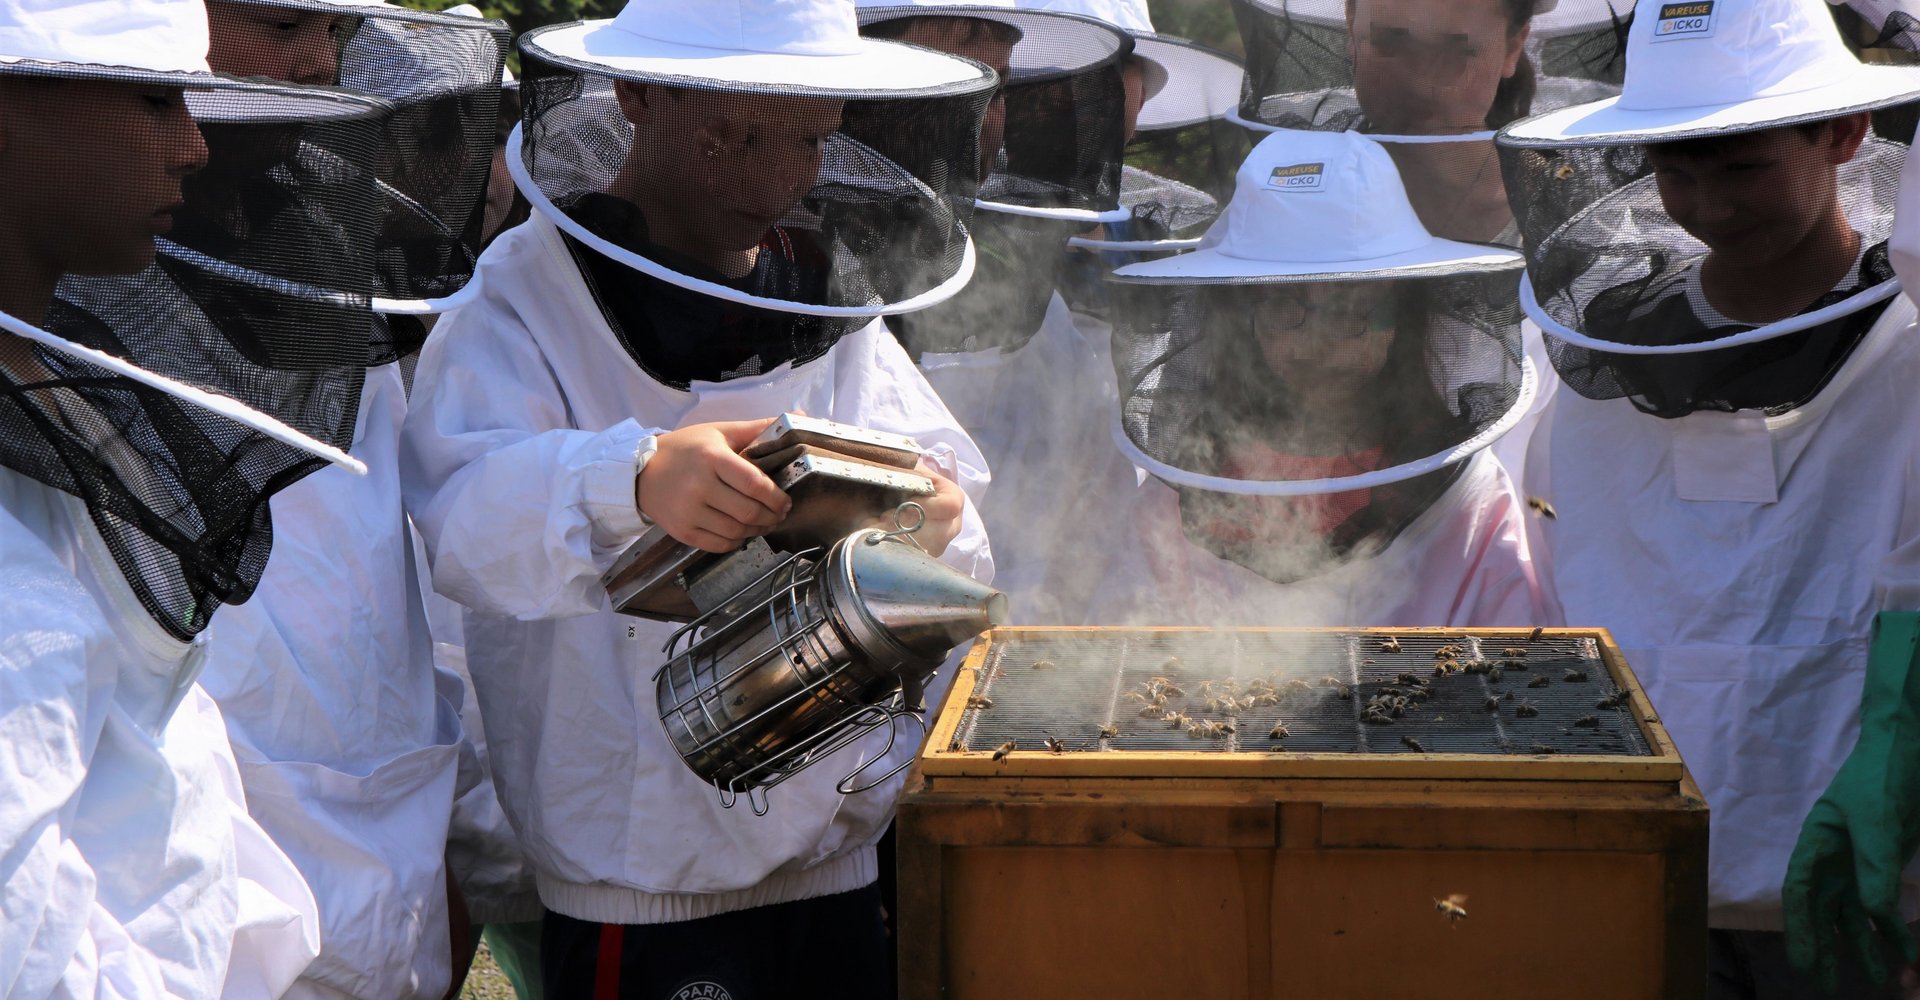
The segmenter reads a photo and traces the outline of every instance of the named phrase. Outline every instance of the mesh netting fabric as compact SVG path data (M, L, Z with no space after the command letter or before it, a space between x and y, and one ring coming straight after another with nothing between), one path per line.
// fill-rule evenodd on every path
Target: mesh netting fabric
M1644 413L1677 418L1698 410L1784 412L1807 402L1826 384L1882 310L1894 278L1886 253L1906 144L1869 136L1850 160L1834 168L1823 143L1833 125L1818 122L1674 143L1561 149L1502 149L1503 170L1526 238L1531 312L1543 327L1553 365L1571 389L1591 399L1629 398Z
M1376 135L1421 136L1469 134L1500 127L1525 116L1617 94L1624 72L1624 47L1632 0L1560 0L1548 14L1532 15L1533 0L1469 0L1460 4L1415 0L1233 0L1246 55L1246 75L1238 116L1251 125L1293 129L1356 130ZM1510 71L1505 62L1516 43L1521 49ZM1522 45L1517 32L1531 27Z
M952 299L917 313L891 318L890 325L909 354L917 360L927 354L967 353L991 350L1014 351L1028 343L1039 330L1066 263L1066 240L1085 226L1082 222L982 211L975 216L973 230L977 259L974 279Z
M511 34L503 23L378 5L348 6L323 0L217 0L213 5L211 62L216 71L333 85L393 103L377 169L384 205L374 265L380 309L400 314L422 314L450 307L471 278L482 241L484 205L500 100L499 80ZM427 329L422 321L398 314L378 321L371 364L384 364L418 349ZM262 32L256 22L261 18L284 18L290 26ZM329 48L304 42L303 34L332 38Z
M31 232L38 249L14 253L0 270L0 287L15 295L46 273L51 302L39 314L10 318L252 408L325 445L342 450L351 442L372 332L373 250L381 209L373 172L390 105L342 92L266 85L171 91L110 72L42 84L35 98L60 103L66 117L59 151L22 152L45 169L30 180L33 200L14 199L6 222L14 237ZM249 424L247 417L189 403L72 354L0 334L0 463L84 501L113 558L153 617L178 638L197 634L220 603L245 601L259 580L272 542L267 499L326 462Z
M980 126L994 86L992 74L929 94L818 95L744 86L726 89L609 78L541 58L537 32L523 40L523 122L509 160L533 204L577 245L604 312L640 366L669 385L759 374L787 361L807 361L877 316L920 308L957 292L973 266L966 230L978 184Z
M1433 503L1470 456L1523 401L1523 368L1515 290L1518 272L1417 280L1224 285L1116 284L1113 356L1120 396L1120 433L1181 494L1182 523L1191 541L1281 583L1324 568L1327 560L1378 551Z
M1829 0L1830 9L1846 43L1864 61L1908 65L1920 64L1920 10L1916 10L1909 0L1851 0L1845 3Z

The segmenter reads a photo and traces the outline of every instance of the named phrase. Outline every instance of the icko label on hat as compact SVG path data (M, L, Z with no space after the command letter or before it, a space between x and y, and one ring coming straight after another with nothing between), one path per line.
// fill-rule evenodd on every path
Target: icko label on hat
M1713 34L1715 18L1714 13L1717 0L1696 0L1696 2L1666 3L1660 5L1653 37L1655 42L1709 37Z
M1268 187L1284 191L1316 191L1322 188L1326 166L1322 161L1275 167L1271 172L1267 183Z

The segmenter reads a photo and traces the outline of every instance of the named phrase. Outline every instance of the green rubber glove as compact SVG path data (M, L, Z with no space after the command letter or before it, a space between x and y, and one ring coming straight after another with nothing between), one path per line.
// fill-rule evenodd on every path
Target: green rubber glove
M1816 975L1830 993L1837 989L1837 954L1844 942L1878 983L1887 979L1886 949L1891 948L1911 963L1918 953L1898 907L1901 872L1920 847L1920 663L1920 612L1882 612L1876 617L1867 670L1858 741L1827 790L1810 811L1788 865L1783 891L1789 960L1799 972Z

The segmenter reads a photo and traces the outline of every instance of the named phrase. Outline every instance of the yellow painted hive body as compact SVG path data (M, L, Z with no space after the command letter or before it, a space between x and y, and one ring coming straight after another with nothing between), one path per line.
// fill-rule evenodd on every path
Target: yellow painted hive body
M1707 807L1612 639L1599 629L996 629L974 646L910 774L898 817L902 996L910 998L1202 997L1219 998L1682 998L1704 991Z

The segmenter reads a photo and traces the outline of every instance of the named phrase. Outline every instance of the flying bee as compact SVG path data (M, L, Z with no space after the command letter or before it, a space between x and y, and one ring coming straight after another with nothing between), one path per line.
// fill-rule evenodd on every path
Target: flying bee
M1468 913L1464 906L1469 897L1465 894L1449 894L1444 898L1434 898L1435 909L1446 918L1450 926L1467 917Z
M1401 743L1408 748L1419 753L1428 753L1427 749L1416 739L1410 736L1402 736Z
M1599 720L1597 716L1589 714L1578 719L1572 724L1576 727L1581 728L1593 728L1597 729L1599 726Z
M1032 662L1031 669L1036 670L1050 670L1055 668L1056 664L1051 659L1039 659Z
M1379 649L1384 652L1395 653L1401 652L1401 646L1397 638L1389 636L1379 641Z
M1528 497L1527 502L1528 507L1538 514L1550 520L1557 520L1557 512L1551 503L1542 498L1536 497Z
M993 761L998 762L1003 762L1009 754L1017 749L1017 741L1008 741L1001 744L994 749L992 756Z
M1115 724L1109 723L1101 727L1098 735L1102 738L1111 739L1116 738L1119 734L1119 727Z
M1527 649L1520 647L1508 647L1504 649L1502 654L1504 658L1517 660L1526 658L1528 654Z
M968 697L966 704L967 708L980 709L989 709L994 706L994 702L991 698L983 696L976 695Z
M1527 688L1544 688L1550 686L1550 679L1544 675L1538 675L1528 682Z
M1530 718L1537 717L1539 713L1538 708L1531 701L1522 701L1515 706L1515 718Z
M1066 749L1064 742L1058 739L1043 734L1043 738L1045 746L1052 754L1057 755L1063 754Z
M1268 735L1270 740L1285 740L1290 734L1288 729L1284 722L1279 722L1272 727Z
M1563 675L1563 681L1571 683L1582 683L1588 681L1588 675L1584 670L1575 668L1568 668Z
M1528 637L1527 642L1531 643L1539 641L1544 633L1544 626L1536 626L1531 632Z

